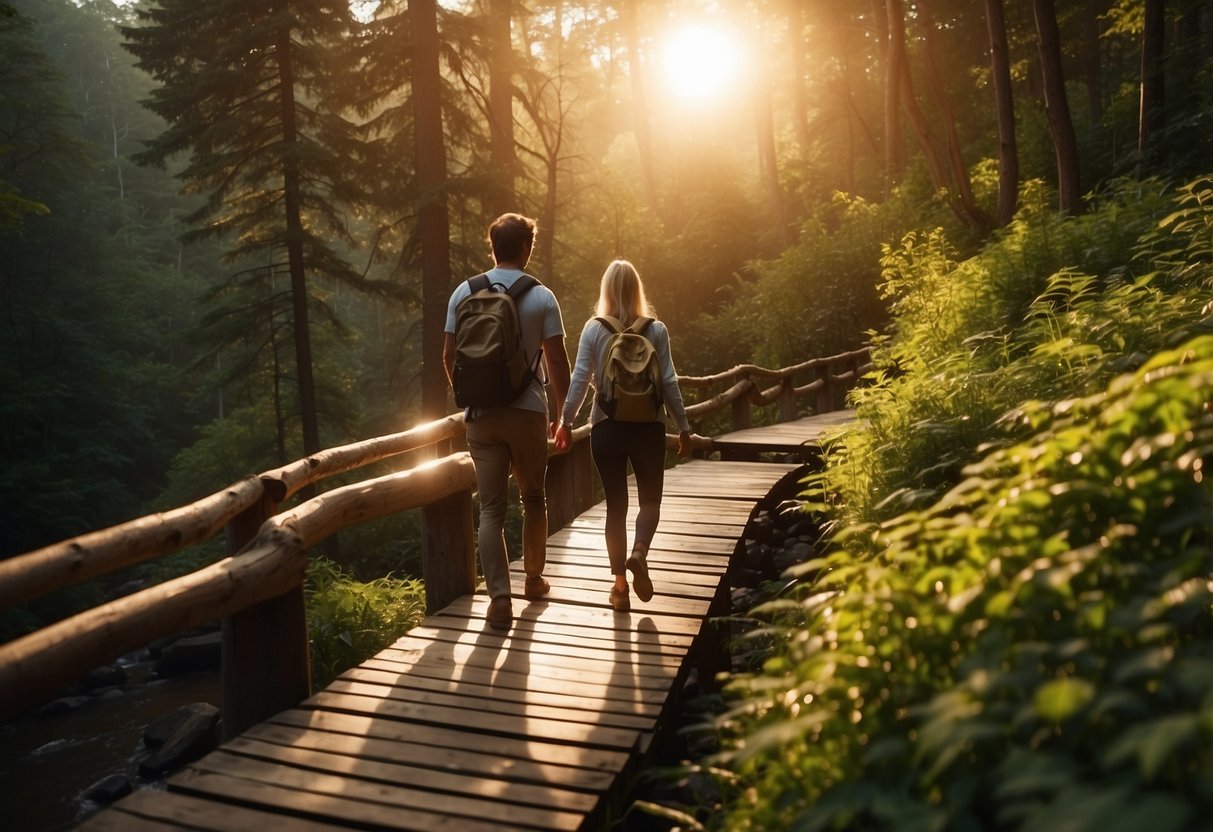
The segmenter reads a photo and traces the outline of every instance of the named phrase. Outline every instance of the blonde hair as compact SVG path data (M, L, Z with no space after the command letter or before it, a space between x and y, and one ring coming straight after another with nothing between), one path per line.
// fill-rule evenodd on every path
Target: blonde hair
M654 317L644 292L644 287L637 270L629 261L616 259L608 265L602 277L599 297L595 310L595 315L616 317L626 327L640 317Z

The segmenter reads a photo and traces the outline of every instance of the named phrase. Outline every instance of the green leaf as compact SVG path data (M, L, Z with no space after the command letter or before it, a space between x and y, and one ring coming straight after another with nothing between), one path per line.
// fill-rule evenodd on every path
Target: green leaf
M1039 718L1055 723L1063 722L1091 702L1095 694L1095 687L1084 679L1064 678L1051 681L1038 688L1034 696L1034 704L1035 712Z
M1160 770L1176 753L1180 746L1195 736L1199 730L1199 718L1192 714L1181 714L1131 726L1108 750L1105 759L1105 766L1112 767L1120 764L1130 757L1136 757L1141 775L1145 781L1153 781Z

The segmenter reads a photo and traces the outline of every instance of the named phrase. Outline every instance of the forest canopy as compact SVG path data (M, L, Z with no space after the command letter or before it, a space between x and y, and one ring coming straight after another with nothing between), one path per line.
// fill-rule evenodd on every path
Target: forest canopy
M1059 213L1075 213L1118 176L1193 174L1208 153L1208 10L1197 2L984 3L625 0L618 2L331 2L5 0L0 6L0 245L5 305L0 494L22 522L6 528L3 553L10 554L192 498L316 448L396 430L451 408L436 356L444 302L454 283L486 266L485 226L501 210L535 215L541 231L531 269L561 296L568 330L575 337L604 264L620 255L636 262L675 333L680 372L713 372L747 360L776 365L856 347L887 326L890 304L881 294L880 247L915 229L944 228L962 256L1008 225L1027 182L1039 182Z

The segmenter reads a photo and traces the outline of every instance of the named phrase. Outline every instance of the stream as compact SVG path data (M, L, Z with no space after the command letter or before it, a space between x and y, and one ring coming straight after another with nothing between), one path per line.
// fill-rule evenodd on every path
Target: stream
M153 675L151 662L145 655L135 660L122 660L128 679L121 687L94 697L74 711L54 716L35 713L0 725L0 804L3 814L0 827L11 832L55 832L72 828L100 807L82 796L92 785L113 774L127 774L136 789L150 784L138 776L139 762L149 755L142 738L146 725L185 705L201 701L219 706L222 682L218 673L196 673L164 680Z

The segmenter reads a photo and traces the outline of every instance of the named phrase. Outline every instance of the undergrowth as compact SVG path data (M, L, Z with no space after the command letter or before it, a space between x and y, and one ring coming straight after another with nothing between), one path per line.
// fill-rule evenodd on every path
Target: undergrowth
M833 525L829 545L818 558L793 570L794 590L753 612L763 624L751 637L773 645L760 671L728 679L724 710L700 729L716 733L723 751L700 766L715 772L723 796L718 806L686 807L685 826L719 829L1074 830L1187 830L1213 811L1213 499L1205 473L1213 453L1213 183L1205 179L1175 190L1164 209L1156 182L1124 186L1080 218L1061 220L1027 209L1009 232L969 261L950 261L946 240L928 235L886 252L888 290L898 296L897 326L876 351L881 369L854 401L862 425L831 453L825 472L807 485L805 510L824 511Z
M389 646L421 621L425 612L424 583L415 579L401 579L389 576L368 582L359 582L330 560L313 556L309 564L305 585L306 608L311 649L313 689L321 689L344 671Z

